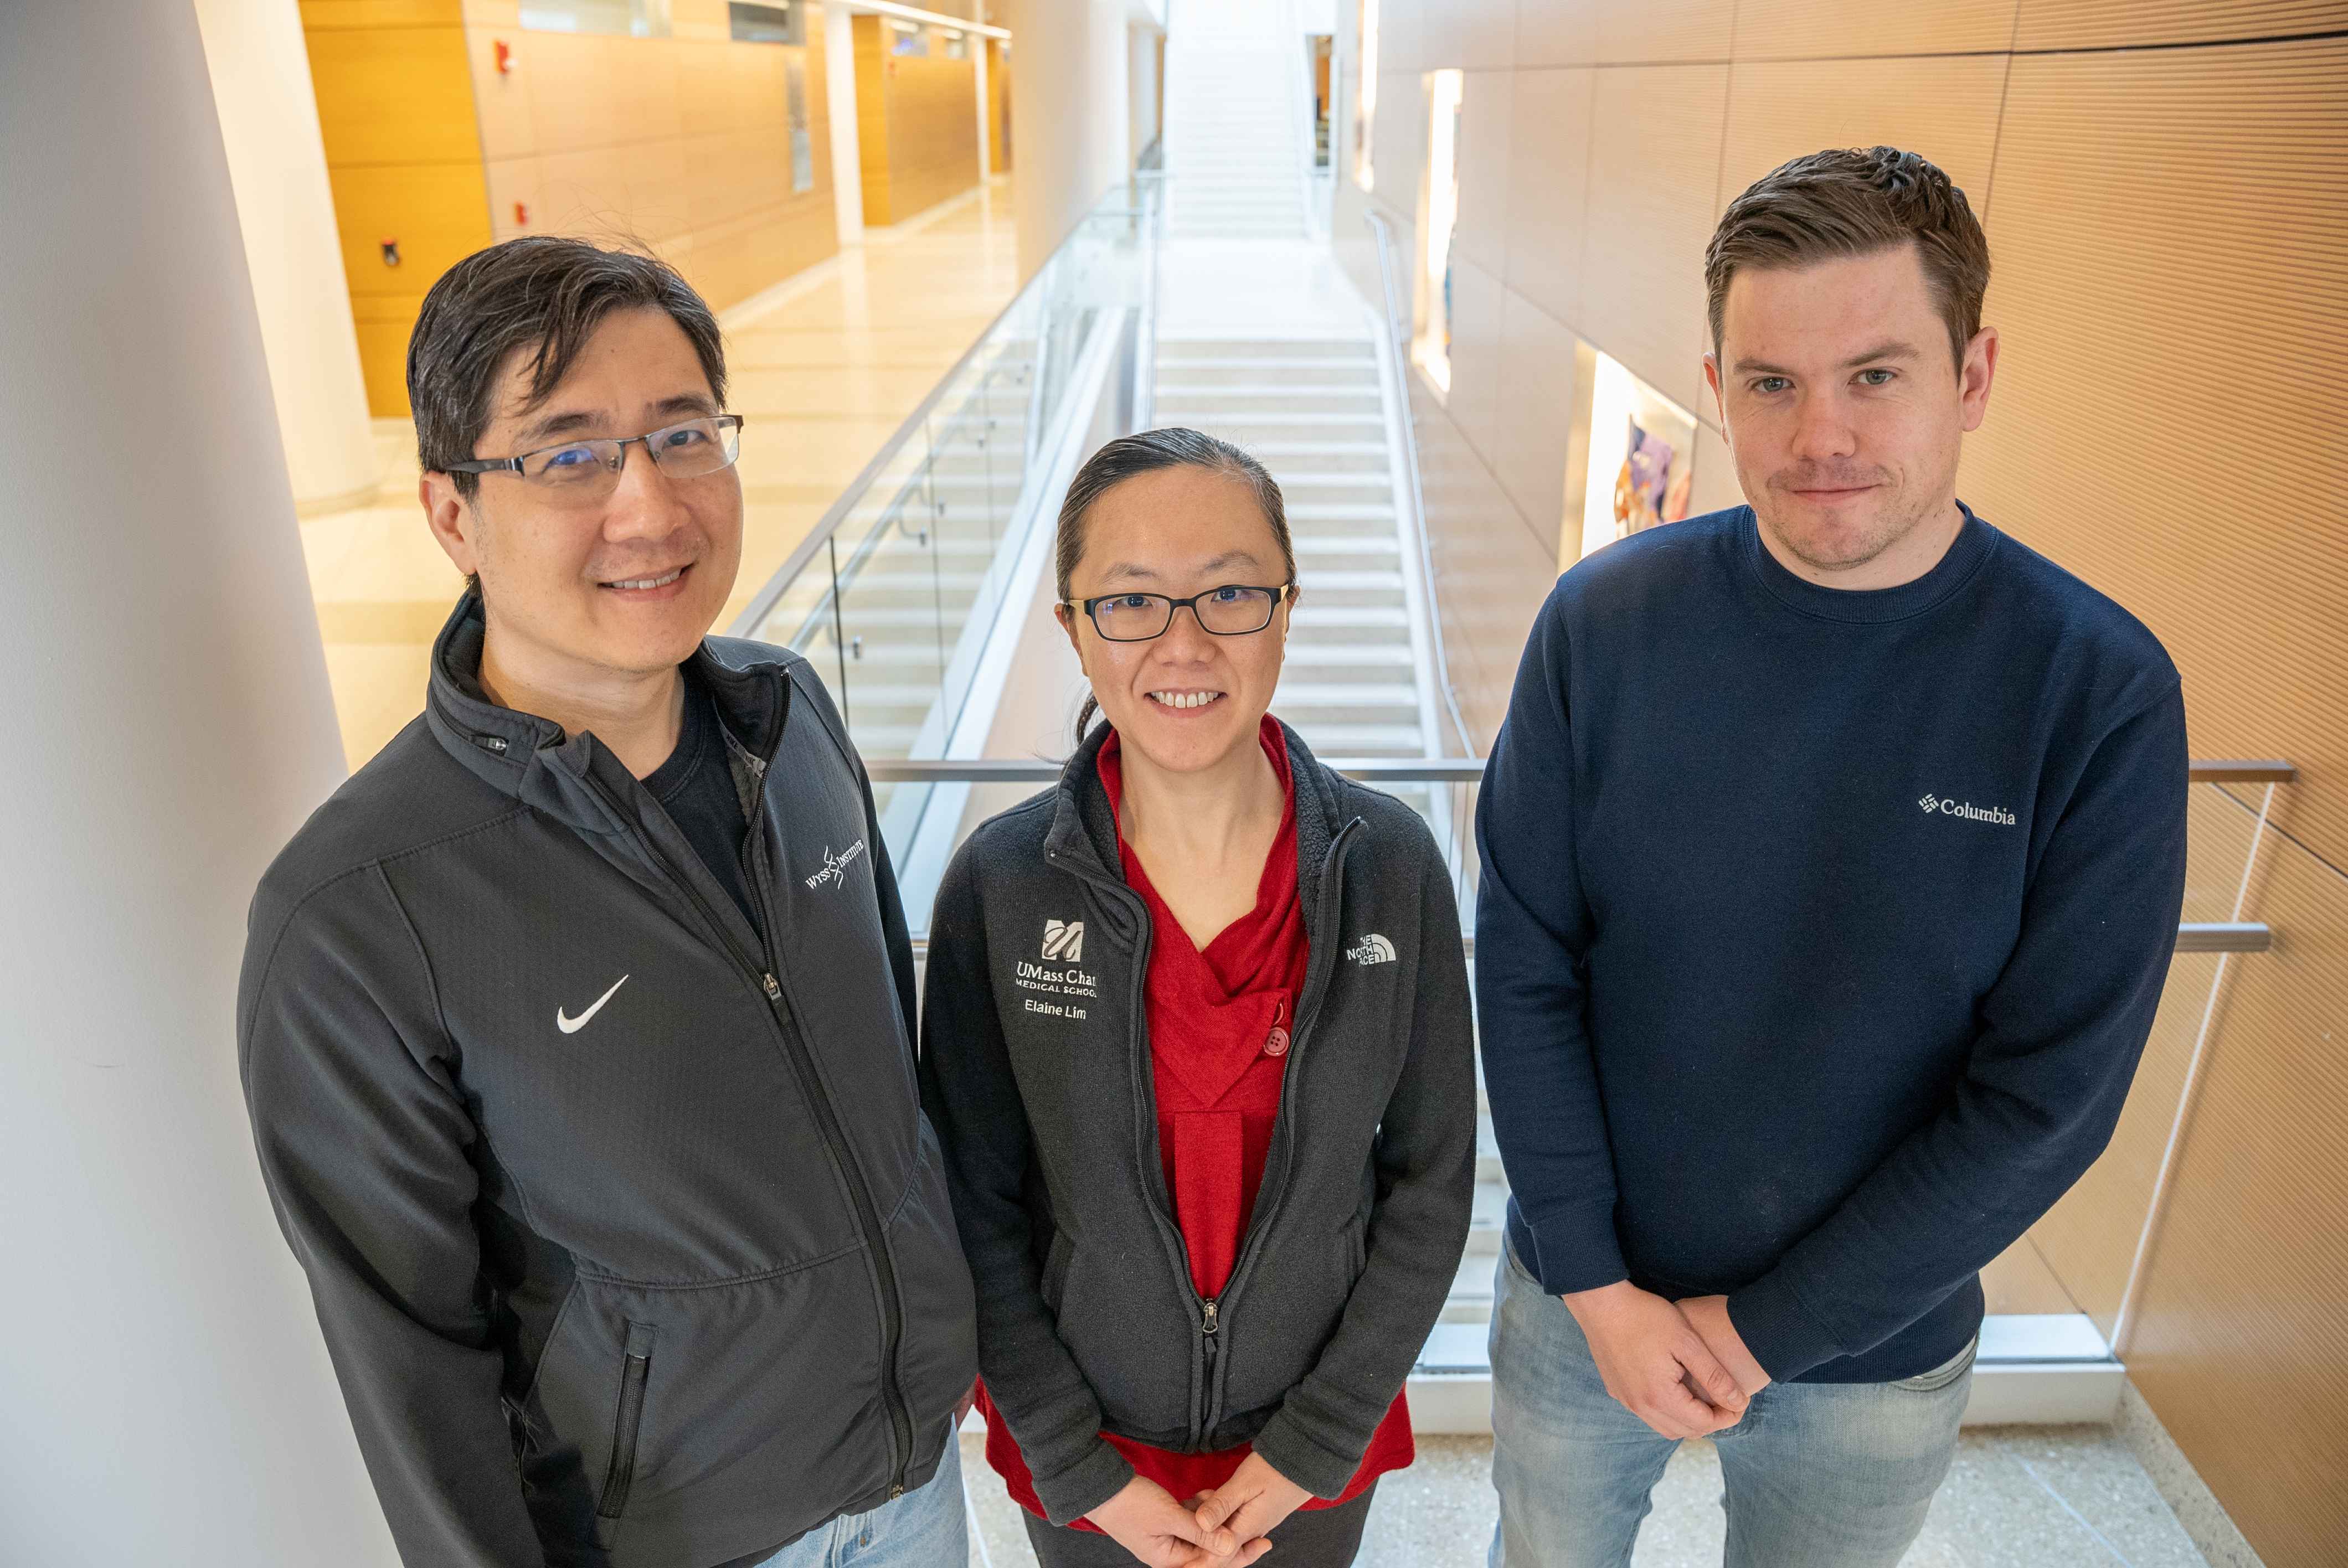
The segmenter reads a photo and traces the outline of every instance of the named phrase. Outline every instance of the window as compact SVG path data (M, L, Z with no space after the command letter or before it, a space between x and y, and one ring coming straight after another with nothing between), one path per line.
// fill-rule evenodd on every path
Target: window
M930 53L928 32L926 28L918 24L890 18L887 24L893 35L890 52L894 56L926 57Z
M795 55L786 61L788 128L794 193L804 193L814 189L814 175L806 89L804 56Z
M669 0L524 0L520 15L521 26L526 30L665 38L672 33Z
M732 0L728 6L731 39L741 42L804 46L806 42L803 4L767 5L745 3L741 0Z
M1414 355L1439 391L1447 395L1451 384L1452 282L1458 193L1457 136L1465 74L1457 68L1430 72L1424 77L1430 115L1426 183L1422 198L1420 231L1424 243L1418 282L1420 331Z

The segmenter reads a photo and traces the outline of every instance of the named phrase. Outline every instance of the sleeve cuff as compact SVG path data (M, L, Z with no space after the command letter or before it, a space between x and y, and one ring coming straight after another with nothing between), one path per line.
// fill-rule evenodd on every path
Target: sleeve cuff
M1780 1268L1726 1297L1730 1321L1750 1353L1775 1381L1790 1380L1825 1362L1848 1353L1828 1327L1818 1318Z
M1284 1411L1275 1415L1251 1441L1252 1450L1284 1478L1323 1501L1334 1500L1344 1492L1360 1469L1362 1453L1344 1456L1310 1439Z
M1519 1265L1537 1278L1546 1295L1560 1296L1601 1287L1630 1277L1613 1224L1612 1197L1606 1204L1560 1211L1535 1219L1516 1209L1523 1228L1511 1225L1509 1239L1517 1245ZM1533 1255L1524 1255L1528 1241Z
M1110 1443L1096 1439L1092 1448L1077 1463L1047 1480L1040 1476L1033 1477L1035 1492L1051 1523L1064 1528L1114 1497L1136 1475L1133 1468Z

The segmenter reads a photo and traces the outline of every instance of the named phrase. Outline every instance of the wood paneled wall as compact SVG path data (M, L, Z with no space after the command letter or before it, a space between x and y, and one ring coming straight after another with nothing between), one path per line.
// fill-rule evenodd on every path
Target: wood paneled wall
M805 46L732 42L726 0L672 0L673 37L654 39L520 30L519 0L465 0L469 56L478 101L495 238L546 231L648 246L677 267L716 307L723 310L836 251L820 13L807 18ZM787 76L795 63L801 76L813 185L794 192ZM513 71L498 71L496 47L501 40L512 50Z
M973 60L947 58L942 32L932 27L927 56L899 56L890 52L895 32L878 15L854 16L859 140L866 223L880 227L901 221L979 184L975 71Z
M1955 0L1923 7L1840 0L1383 0L1374 198L1341 181L1334 234L1350 272L1375 300L1378 273L1360 213L1374 203L1398 231L1397 263L1407 269L1426 131L1422 72L1464 69L1451 394L1414 382L1452 671L1480 745L1498 725L1526 629L1554 574L1577 337L1700 414L1694 508L1741 500L1702 384L1702 248L1727 200L1781 160L1829 145L1902 144L1940 161L1985 219L1995 269L1985 313L2004 339L1988 422L1967 446L1960 492L1992 520L2118 599L2159 634L2184 674L2195 754L2289 757L2302 776L2276 791L2242 915L2275 926L2271 953L2179 958L2112 1149L2028 1237L2072 1301L2113 1328L2197 1042L2205 1061L2131 1307L2126 1356L2139 1388L2271 1568L2338 1562L2348 1522L2327 1417L2348 1393L2348 457L2334 368L2348 354L2348 13L2341 0ZM2188 918L2230 917L2253 845L2258 794L2196 789ZM1340 7L1340 114L1355 102L1354 7Z
M673 0L674 36L655 39L522 31L518 0L303 0L303 12L371 407L378 417L408 414L403 374L407 341L425 292L457 260L496 241L541 231L648 247L674 263L721 310L814 263L836 251L819 15L808 29L808 46L732 43L726 0ZM786 70L793 59L801 65L814 186L794 192ZM401 265L384 266L379 241L398 238ZM513 68L497 68L500 43Z
M487 190L459 0L302 0L302 13L369 404L376 416L406 415L405 354L423 294L450 264L491 241ZM396 241L399 264L386 265L381 245Z

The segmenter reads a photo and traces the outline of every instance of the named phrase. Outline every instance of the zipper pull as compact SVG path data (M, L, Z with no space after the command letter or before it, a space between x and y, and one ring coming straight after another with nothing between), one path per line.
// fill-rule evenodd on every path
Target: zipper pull
M1210 1297L1202 1302L1202 1331L1207 1337L1218 1334L1218 1301Z
M762 976L765 990L770 1000L779 1001L782 995L778 981L769 971Z

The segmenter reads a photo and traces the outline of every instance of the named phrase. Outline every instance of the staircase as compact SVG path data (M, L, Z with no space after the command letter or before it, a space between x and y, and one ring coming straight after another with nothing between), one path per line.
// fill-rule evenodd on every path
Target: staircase
M1163 159L1169 173L1168 234L1174 239L1302 239L1306 233L1304 172L1309 130L1303 98L1301 39L1283 29L1289 7L1262 0L1172 0L1166 51Z
M1423 757L1440 753L1431 621L1408 575L1420 567L1420 544L1405 522L1404 492L1389 433L1408 433L1407 412L1387 408L1373 319L1349 312L1324 313L1308 334L1201 336L1195 318L1189 332L1161 333L1155 343L1153 424L1195 427L1253 452L1281 484L1292 528L1301 592L1273 710L1324 757ZM1312 267L1320 247L1306 244L1303 172L1311 132L1302 107L1302 41L1282 32L1286 6L1234 0L1172 0L1167 55L1166 143L1169 261L1214 255L1223 240L1267 241L1249 267ZM1426 1431L1488 1429L1485 1339L1508 1193L1480 1091L1474 1220L1448 1298L1410 1386L1416 1425ZM1426 785L1394 789L1443 828L1450 803Z
M1157 349L1154 414L1159 426L1188 425L1238 444L1260 456L1282 485L1297 555L1301 593L1274 711L1325 756L1424 756L1429 730L1421 710L1416 671L1419 652L1403 579L1405 542L1399 533L1375 352L1366 331L1359 341L1160 342Z

